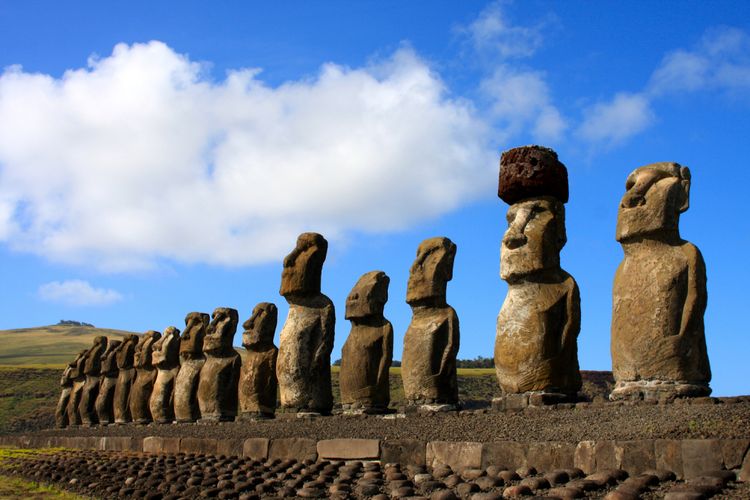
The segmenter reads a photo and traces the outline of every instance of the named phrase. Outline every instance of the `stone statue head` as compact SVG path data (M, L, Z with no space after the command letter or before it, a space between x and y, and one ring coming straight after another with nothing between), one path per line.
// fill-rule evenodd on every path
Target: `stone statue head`
M110 340L107 345L106 349L102 355L101 360L101 374L111 374L117 371L116 357L119 347L123 343L119 340Z
M172 326L165 328L163 336L154 343L153 348L152 361L154 366L164 369L170 369L179 366L180 336L180 330L175 327Z
M101 358L107 347L107 337L103 336L97 336L94 340L93 345L89 350L87 354L84 369L84 373L87 375L99 375L101 368Z
M320 294L322 267L326 258L328 244L324 237L317 233L303 233L298 237L295 249L284 258L280 294L285 297L294 295Z
M134 367L134 357L135 349L140 339L139 335L130 334L125 336L117 351L116 357L118 369L129 369Z
M383 271L373 271L363 274L353 288L347 298L346 303L345 319L352 319L363 318L373 316L378 317L382 317L385 304L388 299L388 290L390 279Z
M273 303L263 302L256 305L250 318L243 323L243 346L246 348L256 347L262 345L268 345L272 344L277 324L278 311L276 306Z
M435 237L423 241L418 247L416 259L411 267L407 288L407 303L412 305L427 304L445 304L447 283L452 279L452 271L457 247L450 239L443 237Z
M74 379L79 377L83 375L83 363L85 363L85 357L88 352L88 348L79 352L74 359L69 363L64 372L61 381L61 385L65 385L64 381L67 379L72 381Z
M678 226L680 214L689 208L690 170L676 163L663 162L643 166L633 171L628 177L626 183L626 192L621 201L618 213L616 236L617 241L624 242L637 238L659 239L679 236Z
M218 355L229 355L233 350L232 342L238 325L238 310L230 308L220 307L215 309L212 316L212 320L208 328L203 344L203 352L207 354Z
M204 339L210 322L210 317L208 314L199 312L189 312L185 319L185 329L181 337L179 351L181 356L185 358L197 358L202 356Z
M565 217L564 205L556 198L548 196L523 200L510 206L507 213L508 228L503 236L501 254L501 278L510 282L545 271L556 270L560 267L560 252L566 242Z
M134 359L134 364L136 368L153 368L153 363L152 357L153 351L153 347L157 340L161 339L161 335L158 331L149 330L141 337L135 350Z

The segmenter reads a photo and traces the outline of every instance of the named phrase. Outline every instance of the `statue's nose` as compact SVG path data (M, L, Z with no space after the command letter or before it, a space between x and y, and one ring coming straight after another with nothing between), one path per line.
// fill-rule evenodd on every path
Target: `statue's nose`
M504 242L505 246L510 249L514 249L524 245L527 241L527 237L522 233L518 232L514 232L505 236Z
M628 192L623 198L621 202L621 208L633 208L645 204L645 198L641 193L637 192Z

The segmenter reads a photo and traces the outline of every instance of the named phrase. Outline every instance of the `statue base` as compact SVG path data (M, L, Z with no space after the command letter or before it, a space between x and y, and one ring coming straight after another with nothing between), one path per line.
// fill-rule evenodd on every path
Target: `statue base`
M462 410L460 403L450 403L433 400L417 400L413 401L407 401L407 405L405 409L405 413L428 413L449 412Z
M615 387L608 398L613 401L641 401L639 400L669 402L679 398L705 397L710 395L711 389L707 385L695 384L679 381L657 380L637 380L635 381L620 381L616 382Z
M563 403L575 403L578 396L563 393L536 391L530 391L522 393L509 393L492 399L492 408L497 411L514 410L518 410L530 407L541 407L550 406Z
M235 419L235 421L240 421L249 422L263 420L271 420L275 418L275 414L270 412L241 412Z
M222 422L230 422L235 420L235 416L231 415L202 415L202 417L196 421L199 424L212 424Z

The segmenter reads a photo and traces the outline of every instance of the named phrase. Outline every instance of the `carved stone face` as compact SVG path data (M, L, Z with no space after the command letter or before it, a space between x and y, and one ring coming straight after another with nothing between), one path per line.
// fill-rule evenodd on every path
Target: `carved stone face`
M456 250L456 246L449 238L437 237L424 240L418 247L416 259L411 267L407 290L407 303L414 305L423 302L436 301L445 302L447 282L452 279L452 271Z
M507 214L508 228L503 236L501 252L501 278L507 281L512 281L547 270L559 269L559 253L566 241L565 230L565 215L563 203L551 197L538 197L518 202L509 208Z
M106 351L103 353L102 358L101 372L104 374L115 372L117 368L116 359L116 355L120 346L122 342L118 340L109 340Z
M203 344L203 353L218 355L231 353L232 349L232 341L237 328L238 320L238 314L237 310L230 308L216 308L213 313L211 323L208 328Z
M149 368L153 367L152 360L153 344L162 336L159 332L151 330L146 332L141 338L135 350L134 359L134 364L136 368Z
M153 364L160 368L171 368L179 364L180 332L176 327L171 326L166 328L162 337L153 344Z
M73 362L69 366L71 367L70 376L72 378L77 378L83 376L83 372L86 356L89 350L81 350L78 354Z
M130 334L125 337L122 343L117 350L116 358L117 360L117 365L120 370L133 368L134 362L134 351L140 339L136 334Z
M185 321L186 326L181 338L180 345L180 354L186 357L197 357L201 355L203 351L203 343L210 321L210 315L198 312L191 312L186 316Z
M365 274L360 278L351 291L346 302L346 309L345 318L349 319L364 318L370 316L383 316L384 306L388 299L388 290L390 279L383 271L373 271Z
M277 307L272 303L263 302L256 305L250 318L243 323L243 347L250 348L254 346L272 344L277 324L278 312Z
M616 236L617 241L626 242L634 238L644 237L654 239L675 235L678 230L679 215L689 208L690 170L675 163L655 163L637 169L630 174L626 182L626 192L621 201L618 213Z
M284 259L280 292L281 296L314 294L320 293L322 267L327 254L327 242L322 235L315 233L303 233L298 238L295 249Z

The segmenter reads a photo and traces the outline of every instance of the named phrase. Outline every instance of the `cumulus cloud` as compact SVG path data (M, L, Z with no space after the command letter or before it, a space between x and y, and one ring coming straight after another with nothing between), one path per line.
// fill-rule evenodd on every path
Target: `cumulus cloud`
M654 114L651 108L649 99L641 94L617 93L611 101L596 104L584 111L584 119L577 131L578 136L587 142L608 147L619 144L647 128L654 121Z
M528 57L534 54L543 42L542 31L542 25L532 26L521 26L510 24L503 9L502 3L498 1L490 4L482 10L476 19L467 26L459 29L469 38L477 52L490 55L496 55L503 59L518 57Z
M392 231L450 211L486 192L493 183L496 144L488 144L489 129L468 101L451 97L440 78L410 48L401 49L385 60L357 69L326 63L315 76L273 87L262 82L258 69L239 69L217 82L204 74L204 67L157 41L144 44L117 45L110 56L90 59L87 67L68 71L60 78L8 68L0 75L0 238L16 249L36 253L57 261L86 264L113 271L150 267L160 259L227 265L242 265L278 259L292 246L299 231L316 230L335 240L351 231Z
M80 280L68 280L63 282L55 281L41 285L38 290L38 296L44 300L74 306L105 306L122 300L122 295L113 289L96 288L86 281Z

